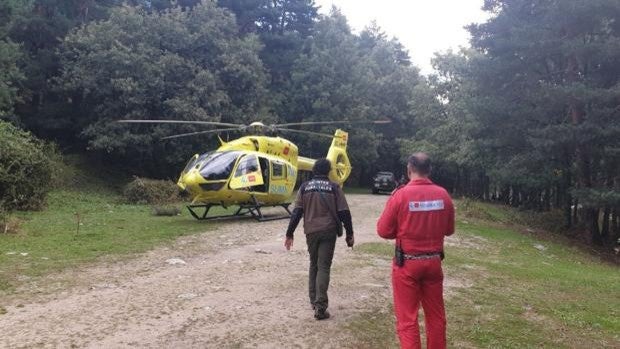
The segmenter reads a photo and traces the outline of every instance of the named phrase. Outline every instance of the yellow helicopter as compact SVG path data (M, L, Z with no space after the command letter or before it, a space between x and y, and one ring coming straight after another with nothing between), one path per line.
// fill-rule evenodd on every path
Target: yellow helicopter
M202 121L162 120L118 120L122 123L165 124L192 124L225 127L217 129L180 134L162 138L167 139L203 134L236 131L249 132L250 135L226 142L218 135L221 145L217 150L193 156L180 174L177 184L180 188L190 194L192 201L187 207L192 216L199 220L204 220L247 215L248 213L258 221L264 221L291 217L289 207L299 171L311 171L316 160L298 155L298 148L292 141L279 137L266 136L266 132L292 132L332 138L326 157L332 164L332 169L329 175L330 180L342 185L351 173L351 166L347 153L348 133L338 128L333 135L289 128L293 126L341 124L351 123L346 121L304 122L266 125L261 122L254 122L248 125ZM218 206L226 208L233 205L238 207L234 213L226 215L208 216L210 209ZM288 213L283 216L265 216L261 210L265 207L281 207ZM375 124L390 123L389 119L366 122Z

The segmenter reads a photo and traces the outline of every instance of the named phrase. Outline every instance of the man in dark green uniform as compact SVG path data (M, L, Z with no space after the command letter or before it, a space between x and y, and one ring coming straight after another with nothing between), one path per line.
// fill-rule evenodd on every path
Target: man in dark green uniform
M331 163L325 158L316 160L313 170L314 175L311 181L302 183L298 192L290 222L286 233L285 246L289 251L293 244L293 234L302 217L304 218L304 232L310 257L309 280L309 296L312 307L315 311L314 317L319 321L331 317L327 310L328 304L328 297L327 293L330 277L330 272L336 240L342 233L342 223L346 231L346 242L349 247L353 247L354 240L351 216L344 194L339 185L329 180L328 175L331 169Z

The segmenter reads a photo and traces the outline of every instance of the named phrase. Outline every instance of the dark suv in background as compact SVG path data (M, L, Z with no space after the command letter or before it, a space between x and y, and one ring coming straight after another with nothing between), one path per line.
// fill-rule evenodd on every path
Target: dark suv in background
M380 171L373 178L374 184L373 182L372 193L375 194L382 192L390 193L398 186L398 182L394 174L391 172Z

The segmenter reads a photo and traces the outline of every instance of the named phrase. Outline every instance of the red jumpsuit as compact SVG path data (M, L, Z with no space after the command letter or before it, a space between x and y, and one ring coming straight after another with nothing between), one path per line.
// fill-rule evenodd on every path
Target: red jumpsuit
M429 179L416 179L394 192L386 204L385 208L377 224L377 231L380 236L387 239L397 239L406 255L416 255L443 251L444 236L451 235L454 231L454 208L451 198L445 189L432 183ZM446 348L446 321L443 298L443 275L440 257L405 260L404 266L399 267L394 264L392 268L392 279L397 330L402 349L421 348L418 320L418 311L420 302L424 310L427 344L427 348Z

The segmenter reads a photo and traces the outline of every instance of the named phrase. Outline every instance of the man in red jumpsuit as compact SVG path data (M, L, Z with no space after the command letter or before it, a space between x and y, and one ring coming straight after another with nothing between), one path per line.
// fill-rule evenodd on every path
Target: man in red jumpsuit
M446 348L446 320L443 297L443 274L441 266L444 237L454 232L454 208L451 198L445 189L436 185L428 178L431 171L431 161L425 153L417 153L410 156L407 166L410 182L394 191L389 199L377 224L377 232L383 239L396 239L396 249L400 249L402 265L395 256L392 271L392 279L394 302L398 334L402 349L421 348L418 320L418 310L420 303L424 309L427 344L427 349Z

